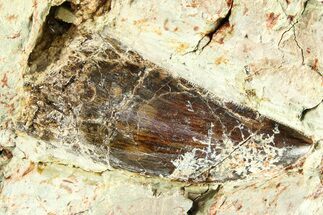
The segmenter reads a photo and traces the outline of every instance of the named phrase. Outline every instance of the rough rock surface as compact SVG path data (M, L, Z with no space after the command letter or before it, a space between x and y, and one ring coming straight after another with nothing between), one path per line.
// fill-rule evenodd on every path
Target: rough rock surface
M0 153L1 213L6 214L89 214L116 213L139 214L218 214L239 213L243 214L270 213L293 214L321 214L323 206L322 192L323 152L322 142L323 134L323 84L322 71L323 39L322 24L323 3L317 0L283 1L215 1L183 0L143 1L139 0L101 1L49 1L27 0L22 3L18 1L0 2L0 18L1 22L0 37L1 48L0 54ZM127 49L132 50L175 76L184 79L197 88L202 88L211 95L221 99L225 102L231 102L248 107L267 117L301 132L314 142L310 151L293 165L283 169L269 169L241 180L196 185L167 181L161 178L149 178L116 170L102 162L105 158L82 154L78 154L76 150L52 140L27 135L21 132L19 120L26 110L32 112L34 107L27 104L31 88L42 83L51 83L47 72L66 64L64 56L77 47L72 41L77 41L77 35L98 35L102 37L88 39L98 43L90 52L92 56L79 56L91 59L97 57L106 44L101 42L101 38L112 37L121 42ZM70 31L80 32L71 38L67 36ZM115 87L111 95L117 95L121 92Z

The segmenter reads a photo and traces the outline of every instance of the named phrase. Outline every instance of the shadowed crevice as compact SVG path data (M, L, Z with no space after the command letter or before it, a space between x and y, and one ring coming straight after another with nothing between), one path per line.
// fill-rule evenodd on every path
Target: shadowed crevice
M31 72L40 72L46 70L47 67L56 60L59 54L64 43L64 36L71 27L73 25L70 23L68 23L56 18L56 15L59 8L63 7L68 10L72 9L70 3L66 2L59 6L52 6L47 16L42 28L42 32L37 40L36 45L29 57L28 61L28 65L31 69Z

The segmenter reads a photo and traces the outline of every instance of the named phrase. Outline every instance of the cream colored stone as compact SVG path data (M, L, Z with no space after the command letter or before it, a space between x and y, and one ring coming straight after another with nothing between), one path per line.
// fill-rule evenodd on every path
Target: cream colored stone
M6 180L3 183L3 188L0 195L0 214L40 214L76 214L80 213L97 215L106 214L174 214L183 215L190 209L192 202L183 195L178 187L160 181L158 184L152 180L146 180L142 177L118 172L112 173L106 171L103 175L57 164L36 164L16 156L7 167L5 173ZM159 193L159 186L163 190L162 186L168 186L167 192Z
M79 154L74 152L72 148L61 143L53 142L45 142L26 135L21 135L15 139L16 149L12 152L17 153L23 152L25 157L29 160L36 163L41 162L54 163L63 164L80 168L86 171L99 172L99 173L107 170L111 168L107 162L108 159L100 159L102 160L95 159L89 155L84 154L86 153Z
M68 23L76 23L76 17L72 12L65 8L64 7L60 7L57 11L57 13L55 15L56 18Z
M229 20L230 25L215 33L211 41L205 35L214 30L220 22L230 11L230 1L221 1L209 0L205 1L175 0L150 1L136 0L112 0L111 11L82 24L81 29L115 37L130 49L137 51L146 58L193 83L204 88L217 97L251 107L263 114L303 132L317 140L323 138L323 86L322 73L323 39L322 24L323 4L317 0L282 1L246 1L234 0ZM24 108L19 102L19 98L25 96L22 89L23 83L23 74L29 71L27 63L28 57L34 47L42 25L51 6L61 4L63 1L49 1L31 0L21 1L0 1L0 121L2 125L0 133L0 145L11 148L15 146L14 157L1 173L0 214L74 214L81 211L87 214L118 213L123 212L133 214L184 214L193 204L179 188L189 186L172 182L163 183L161 179L136 178L139 176L117 171L107 171L108 165L96 162L90 157L78 156L67 147L61 147L56 143L49 144L21 134L16 140L15 134L10 130L10 122L19 108ZM300 214L322 214L322 151L322 146L318 145L314 151L306 158L304 166L295 167L286 172L267 172L260 176L240 181L223 183L219 193L207 197L199 210L201 214L255 213ZM90 11L95 10L97 2L93 2L87 6ZM84 18L89 18L89 14L85 14ZM304 109L309 109L303 116ZM201 193L202 188L196 193Z

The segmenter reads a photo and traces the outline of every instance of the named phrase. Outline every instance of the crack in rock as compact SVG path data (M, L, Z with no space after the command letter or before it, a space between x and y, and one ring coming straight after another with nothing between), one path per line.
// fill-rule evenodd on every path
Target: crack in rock
M198 50L200 55L206 46L207 47L211 42L213 38L219 31L221 29L226 25L230 23L229 21L229 17L230 18L233 6L233 1L231 1L230 7L227 13L223 18L219 18L216 23L213 29L212 29L203 36L198 42L194 49L185 53L184 55L191 53L196 53Z
M303 121L308 113L314 110L322 103L323 103L323 100L321 101L316 105L310 108L304 108L299 117L300 120Z
M203 207L204 206L205 206L207 201L212 199L220 190L223 187L220 185L218 185L216 189L212 189L211 190L210 185L208 185L207 190L202 193L201 193L196 197L190 200L194 201L193 202L192 206L188 212L186 213L189 215L195 215L200 213Z
M291 30L293 30L293 39L295 42L297 47L300 49L302 61L301 61L303 66L304 64L305 59L304 56L304 52L303 48L302 48L297 40L296 31L295 27L299 22L301 20L302 16L304 13L308 4L308 0L304 2L304 4L303 9L299 18L293 23L291 25L287 30L283 32L277 45L279 50L280 50L280 46L285 35L286 34ZM288 17L285 11L282 9L285 15Z

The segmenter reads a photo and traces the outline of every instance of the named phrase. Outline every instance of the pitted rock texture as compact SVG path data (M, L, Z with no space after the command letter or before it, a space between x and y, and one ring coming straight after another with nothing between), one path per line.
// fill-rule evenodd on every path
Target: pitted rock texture
M291 129L262 116L256 112L228 103L220 102L197 86L193 86L183 79L173 77L166 71L143 59L136 53L124 50L115 40L94 35L83 37L73 36L79 39L74 41L75 48L56 62L56 66L50 66L44 71L42 65L26 76L25 90L30 93L25 105L32 108L25 109L19 122L21 130L47 141L59 142L69 145L77 153L90 155L95 160L106 163L114 167L151 175L159 175L181 180L214 181L242 178L251 173L255 173L280 166L287 166L306 153L311 143L310 139ZM56 52L64 53L64 48ZM65 44L74 43L67 40ZM98 41L101 47L95 46ZM73 35L75 31L69 31Z

